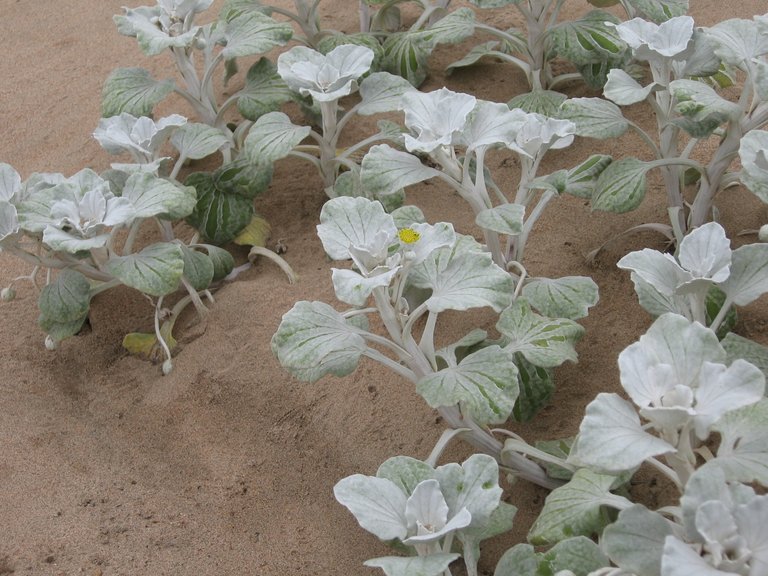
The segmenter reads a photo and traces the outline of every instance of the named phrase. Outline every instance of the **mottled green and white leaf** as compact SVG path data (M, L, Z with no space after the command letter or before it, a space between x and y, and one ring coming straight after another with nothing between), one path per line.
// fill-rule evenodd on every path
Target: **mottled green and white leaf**
M613 162L601 173L596 182L591 204L593 210L607 211L617 213L623 213L633 210L639 206L645 195L647 187L646 174L653 166L649 163L631 157L621 159Z
M220 129L209 126L205 124L195 123L187 123L177 129L171 137L171 142L174 146L184 158L195 159L201 159L215 152L225 146L229 141L227 137Z
M288 42L293 35L293 27L287 23L279 23L263 13L255 11L250 11L242 13L226 22L223 34L225 46L221 53L222 57L226 59L265 53Z
M570 276L556 279L540 278L534 278L523 286L522 295L537 310L547 316L555 318L579 319L587 316L589 308L598 303L598 286L590 277Z
M273 162L285 157L312 132L310 126L298 126L293 124L288 116L281 112L270 112L260 117L251 128L245 141L245 151L251 160L258 163Z
M613 563L630 572L650 576L661 576L661 559L665 538L673 533L672 523L659 514L649 510L638 503L620 512L616 521L604 529L601 539L601 546Z
M136 289L145 294L152 296L164 296L177 290L184 270L184 260L181 247L177 243L164 242L151 245L137 253L125 256L113 256L105 266L106 271L113 275L126 285Z
M155 80L147 69L135 68L117 68L110 74L105 82L102 92L101 113L102 117L116 116L124 112L137 116L148 116L152 114L155 106L174 90L175 85L173 80L168 79L161 81Z
M398 110L401 104L402 96L407 92L414 90L413 86L405 79L386 72L379 72L368 75L360 84L359 91L362 101L357 109L357 113L363 115L370 115Z
M188 216L195 208L197 200L197 194L194 187L178 185L168 180L160 178L148 173L137 172L129 175L122 192L122 197L130 201L135 211L134 218L144 218L159 216L173 220Z
M629 127L629 123L624 117L619 107L611 102L601 98L576 98L567 100L560 106L560 117L573 122L576 126L575 134L579 136L602 139L616 138L624 134Z
M508 235L516 235L522 232L525 210L525 206L513 203L507 203L488 209L486 209L477 214L475 221L478 226L485 229Z
M364 186L374 195L384 195L394 193L406 187L442 175L439 171L433 168L423 165L417 156L397 150L385 144L373 146L362 160L361 167L361 179Z

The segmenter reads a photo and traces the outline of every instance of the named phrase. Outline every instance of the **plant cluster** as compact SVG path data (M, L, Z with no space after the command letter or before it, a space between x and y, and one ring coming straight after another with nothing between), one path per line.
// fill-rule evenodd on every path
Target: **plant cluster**
M768 349L732 333L736 306L746 306L768 291L768 244L753 244L734 249L716 219L715 196L738 180L763 201L768 198L768 32L768 15L696 29L685 0L589 0L598 9L620 4L630 21L597 9L574 21L558 21L565 0L472 0L479 10L512 7L522 14L527 29L499 31L478 22L472 8L449 10L450 0L418 0L419 15L408 30L401 30L400 0L359 0L360 34L345 34L320 28L320 0L293 0L294 11L253 0L228 0L213 23L195 24L212 0L160 0L115 17L119 33L135 38L146 55L171 54L179 79L156 80L144 68L119 68L106 81L96 138L108 153L131 158L102 173L34 174L24 181L8 164L0 164L0 249L33 264L32 281L45 269L39 316L50 347L81 331L93 297L121 284L135 289L152 300L154 332L126 336L127 349L162 355L164 373L172 369L173 325L189 303L204 317L211 291L240 272L223 243L252 244L250 256L269 255L290 273L287 264L264 248L266 225L256 214L253 199L270 184L274 163L290 156L315 165L327 197L316 232L329 259L344 263L332 270L333 289L343 311L323 302L299 302L285 314L271 342L274 353L288 372L305 381L350 374L366 356L408 381L448 427L425 461L398 455L382 464L375 476L353 475L336 484L335 496L367 530L404 553L367 561L390 576L447 576L460 557L469 575L477 575L481 541L511 529L516 509L501 499L500 472L552 489L528 537L531 544L553 546L545 552L518 543L501 558L494 575L623 576L768 575L767 500L752 485L768 486L768 405L764 399ZM554 368L577 358L576 345L584 330L578 323L598 301L597 285L588 277L533 278L524 265L525 248L544 209L564 193L590 199L593 209L626 212L636 207L645 195L647 172L658 167L663 176L671 225L639 225L664 232L674 243L674 254L645 249L625 255L617 265L630 272L641 306L657 318L646 334L619 355L620 380L626 397L602 392L587 408L577 436L531 444L502 425L531 419L552 395ZM465 40L479 30L500 39L477 47L450 68L461 68L489 54L522 68L533 91L504 105L448 90L418 92L433 47ZM576 137L617 138L630 129L639 131L654 160L591 155L572 168L539 175L546 152L568 147ZM470 206L480 241L446 221L430 225L418 207L404 204L405 188L431 179ZM677 489L680 502L654 511L629 500L626 487L640 466L652 467ZM553 59L566 58L590 86L602 88L605 98L568 98L551 90L576 74L554 75ZM376 133L343 148L343 129L357 117L402 111L404 124L381 120ZM517 183L499 186L486 161L490 152L510 155L521 169ZM658 130L652 136L624 117L619 107L643 102L654 112ZM198 123L176 114L154 120L154 107L173 92L193 107ZM222 101L216 91L217 74L227 83L237 72L237 59L256 56L240 89ZM464 337L440 347L439 315L450 311L468 323ZM460 464L437 465L445 448L455 437L465 440L478 452ZM182 174L190 161L221 153L219 168ZM694 158L698 143L717 137L715 153L706 164ZM298 105L308 123L296 124L281 108L288 101ZM735 103L717 91L735 78L742 92ZM496 320L478 325L468 310L492 309ZM272 62L262 55L293 40L300 42ZM157 227L159 241L146 241L144 223ZM2 291L4 301L13 297L13 283ZM738 156L742 170L727 172Z

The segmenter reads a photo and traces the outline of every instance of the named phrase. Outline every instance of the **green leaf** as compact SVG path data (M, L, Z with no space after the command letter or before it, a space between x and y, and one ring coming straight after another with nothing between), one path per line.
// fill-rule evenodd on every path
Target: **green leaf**
M395 193L407 186L427 180L442 175L438 170L423 165L417 156L397 150L385 144L373 146L362 160L361 167L361 180L365 189L375 196L385 195Z
M576 125L575 134L584 137L603 139L616 138L624 134L629 127L629 123L624 117L619 107L607 100L600 98L577 98L564 101L560 108L560 118L572 121Z
M434 478L434 469L424 462L411 457L401 456L397 456L388 459L380 466L376 474L377 477L389 480L399 487L407 496L411 495L416 487L420 482Z
M208 255L186 246L180 245L182 250L183 262L183 272L184 276L190 283L195 290L200 291L208 288L213 279L214 273L214 267L213 263Z
M536 90L519 95L511 99L507 104L510 109L518 108L528 113L537 113L550 118L559 118L559 110L562 103L566 101L567 96L561 93L549 90Z
M636 10L642 13L649 19L659 24L671 18L687 14L688 8L689 0L628 0L628 3Z
M577 536L559 542L547 552L541 555L540 572L556 574L563 570L569 570L576 576L587 576L594 571L610 565L609 560L596 543L583 536Z
M681 127L695 138L707 138L724 123L738 119L742 113L740 106L721 97L709 86L701 82L692 80L675 80L669 84L669 91L677 101L675 111L682 116L673 119L674 124Z
M535 308L547 316L557 318L565 318L575 320L588 316L588 309L598 303L598 286L590 277L570 276L556 279L534 278L524 285L522 296Z
M768 347L764 346L753 341L733 333L729 332L721 341L722 347L726 350L727 356L727 363L730 364L737 359L743 359L758 367L768 378Z
M555 367L568 360L576 362L577 356L574 346L583 334L584 329L573 321L563 318L550 318L533 313L528 302L524 298L519 298L503 311L496 326L504 337L504 344L509 350L522 353L529 362L541 367Z
M421 378L416 386L416 391L434 408L459 404L463 413L467 413L480 425L504 423L511 412L518 394L517 378L518 374L513 355L498 346L489 346L467 356L456 366L451 366Z
M105 270L117 278L126 285L136 289L145 294L152 296L162 296L177 291L185 266L182 249L177 243L164 242L151 245L138 253L125 256L114 256L106 263Z
M191 159L201 159L215 152L225 146L229 141L226 135L220 129L209 126L205 124L195 123L187 123L175 130L171 138L171 142L183 157Z
M571 437L547 441L539 441L535 442L534 447L546 453L557 457L565 461L570 453L572 444L575 440L575 436ZM571 479L573 475L573 471L553 463L547 462L541 462L546 471L548 477L567 481Z
M512 415L515 422L528 422L548 403L555 388L551 372L546 368L532 364L520 353L515 353L515 362L518 368L518 377L519 395L514 407Z
M494 576L541 576L539 572L539 556L535 551L534 547L528 544L524 544L520 543L507 550L500 559L494 572Z
M245 85L239 94L237 104L240 114L248 120L255 121L265 114L279 110L282 104L292 99L293 94L277 72L276 66L267 58L263 57L249 68L245 81Z
M600 531L609 522L602 509L603 506L622 508L632 504L626 499L609 493L615 477L598 474L588 469L584 468L577 471L569 483L554 490L546 497L544 508L528 534L529 541L535 545L551 544L575 536L589 536Z
M499 57L505 54L500 51L501 43L498 41L489 41L474 47L462 58L451 63L446 68L446 74L450 75L455 69L474 65L483 58L489 56L494 56Z
M381 568L387 576L439 576L444 573L451 563L461 556L458 554L439 553L427 556L405 557L396 557L394 556L371 559L364 562L364 566Z
M613 161L612 157L605 155L593 155L579 165L567 171L565 179L564 189L560 193L565 192L574 196L582 198L591 198L594 192L599 177L603 172Z
M478 226L485 229L508 235L516 235L522 233L525 210L525 206L519 204L507 203L496 207L484 210L477 214L475 221Z
M289 23L279 23L260 12L253 11L242 13L225 22L223 35L225 42L225 47L221 53L223 58L228 59L256 54L265 53L278 46L282 46L290 40L293 34L293 29Z
M251 128L245 141L245 152L254 163L262 163L274 162L287 156L291 151L295 147L308 136L311 131L311 127L294 125L286 114L279 112L270 112L260 117Z
M203 244L199 246L206 250L211 261L214 267L213 281L217 281L222 279L228 275L234 269L234 259L228 251L213 245Z
M155 106L174 90L175 83L171 80L158 81L151 77L150 72L142 68L118 68L111 73L105 82L102 92L101 113L102 117L112 117L125 112L137 117L151 115Z
M400 32L392 34L387 37L383 45L384 53L384 60L382 66L385 71L395 74L404 78L417 88L427 77L427 60L434 47L431 43L427 42L417 33Z
M427 43L436 44L446 43L455 44L463 41L470 37L474 34L475 16L474 12L468 8L459 8L440 19L423 31L419 33L421 38Z
M150 173L136 172L129 176L122 190L122 196L130 201L135 210L134 218L147 218L156 216L174 220L187 216L194 210L197 199L196 190L190 186L182 186L165 179L159 178Z
M603 548L613 562L621 568L630 572L650 576L661 576L661 560L665 538L673 533L671 523L658 513L649 510L638 503L620 512L616 522L606 527L602 534L601 543Z
M252 200L242 195L224 192L217 185L214 175L209 173L193 173L188 176L185 182L186 186L193 186L197 192L198 200L193 212L185 220L195 228L209 241L215 244L223 244L233 239L250 221L254 211Z
M90 305L90 282L80 273L71 269L64 269L56 276L54 280L42 289L38 301L40 313L38 324L56 342L63 340L78 333L87 318Z
M309 302L303 301L295 304L293 308L283 316L281 323L271 342L273 352L285 369L301 380L313 382L328 374L344 376L354 371L362 354L368 348L360 330L356 328L338 312L328 305L321 302Z
M623 213L633 210L639 206L645 195L647 187L646 174L653 166L649 163L631 157L612 162L600 175L597 180L592 198L592 209L617 213Z
M617 33L615 28L607 26L606 22L618 23L618 19L610 13L599 10L592 10L579 20L570 20L559 23L548 31L550 46L559 55L567 59L577 66L591 64L597 61L614 60L620 57L627 50L627 46Z
M371 115L384 112L396 111L400 107L403 94L414 89L412 85L405 79L386 72L378 72L369 75L360 84L359 91L362 101L357 111L360 115Z
M498 312L508 305L512 297L513 290L511 276L494 263L489 253L485 252L463 251L455 246L451 248L441 248L432 252L423 263L413 269L410 279L416 287L432 289L431 295L424 303L431 312L438 313L449 309L462 311L472 308L489 306Z

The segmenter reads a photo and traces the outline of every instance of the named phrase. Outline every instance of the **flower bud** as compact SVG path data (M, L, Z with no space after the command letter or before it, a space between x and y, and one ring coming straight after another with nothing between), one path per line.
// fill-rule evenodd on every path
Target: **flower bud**
M45 348L51 351L55 350L58 348L59 342L55 340L49 335L47 335L45 339Z
M758 236L759 241L764 242L768 242L768 224L765 224L759 229Z
M0 291L0 300L5 302L9 302L13 300L16 296L16 292L14 288L9 286L5 288Z

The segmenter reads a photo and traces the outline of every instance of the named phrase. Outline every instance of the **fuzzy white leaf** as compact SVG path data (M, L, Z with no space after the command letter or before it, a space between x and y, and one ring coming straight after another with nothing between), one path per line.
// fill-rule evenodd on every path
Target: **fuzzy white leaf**
M522 232L525 210L525 206L513 203L507 203L496 207L484 210L477 214L475 221L477 225L485 229L508 235L516 235Z
M405 134L405 146L408 151L420 151L428 153L439 147L452 145L455 137L464 129L468 116L476 105L476 97L466 94L453 92L443 87L442 89L428 93L423 93L415 91L404 94L401 106L405 113L405 124L415 136Z
M219 129L204 124L194 123L189 123L179 128L171 137L171 142L174 146L185 158L194 159L201 159L213 153L221 148L229 142L226 135Z
M760 244L745 245L732 252L732 262L728 279L719 285L730 301L737 305L742 306L749 304L768 291L768 244Z
M327 201L320 213L320 224L316 228L324 249L331 259L342 260L351 258L350 247L359 247L373 250L373 261L386 259L388 247L398 233L391 216L385 212L381 204L364 198L340 197Z
M560 106L561 118L572 121L575 126L575 134L579 136L602 139L616 138L625 133L629 126L620 109L614 104L602 98L576 98L567 100Z
M768 204L768 157L765 152L768 148L768 131L758 130L751 130L740 139L739 155L743 168L741 175L741 179L745 186L764 202Z
M242 13L223 23L224 27L223 37L226 45L220 54L226 59L264 53L268 52L274 48L283 45L289 41L293 34L293 29L290 24L275 21L265 14L258 11L243 11Z
M364 566L381 568L387 576L439 576L445 573L451 563L461 556L454 553L450 554L444 553L426 556L406 557L396 557L396 556L371 559L364 562Z
M260 117L251 128L245 141L245 150L252 162L258 163L273 162L287 156L293 148L308 136L311 131L310 126L298 126L293 124L288 116L281 112L270 112Z
M521 294L535 308L545 315L554 318L565 318L575 320L588 316L588 309L598 303L598 285L589 277L569 276L555 279L541 278L535 278L525 284Z
M361 527L383 540L404 539L407 534L407 522L405 514L407 496L392 482L386 479L355 474L339 481L334 487L334 495L337 501L347 508L354 515Z
M451 516L456 516L465 508L471 515L471 527L483 526L489 519L494 510L499 506L502 490L498 484L499 472L498 465L495 459L485 454L474 454L464 461L461 465L453 463L438 467L435 471L435 478L439 481L442 492L449 507Z
M374 196L392 194L406 187L442 175L439 171L433 168L423 165L418 157L395 149L385 144L373 146L363 158L361 165L361 179L366 189Z
M604 87L604 96L616 104L623 106L631 105L645 100L658 86L655 82L643 87L623 70L616 68L609 72L606 83Z
M768 53L768 33L760 27L756 20L736 19L730 19L719 23L712 27L706 29L706 33L715 39L720 47L715 53L729 65L743 67L748 63L761 56Z
M394 111L400 109L402 98L405 93L415 90L407 80L386 72L376 72L371 74L360 83L359 91L362 101L356 113L363 115L371 115L379 113Z

